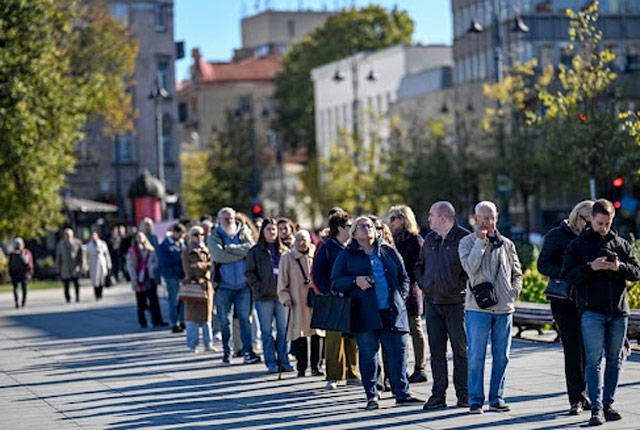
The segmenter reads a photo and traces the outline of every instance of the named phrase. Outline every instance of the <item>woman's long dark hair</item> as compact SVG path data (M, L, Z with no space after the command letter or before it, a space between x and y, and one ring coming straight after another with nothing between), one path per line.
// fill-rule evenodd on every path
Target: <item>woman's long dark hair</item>
M267 246L267 242L264 238L264 233L267 226L271 225L275 225L277 232L278 223L275 218L265 218L259 232L258 244L265 246ZM277 249L278 249L280 254L282 254L286 251L286 247L282 243L280 239L279 234L276 234L275 244Z

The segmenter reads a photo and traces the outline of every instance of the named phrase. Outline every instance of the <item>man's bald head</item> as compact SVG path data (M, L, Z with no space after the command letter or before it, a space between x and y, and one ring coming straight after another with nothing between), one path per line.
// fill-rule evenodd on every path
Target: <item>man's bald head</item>
M451 229L455 221L455 208L449 201L438 201L431 206L429 213L429 224L430 228L438 233L438 234L443 235Z

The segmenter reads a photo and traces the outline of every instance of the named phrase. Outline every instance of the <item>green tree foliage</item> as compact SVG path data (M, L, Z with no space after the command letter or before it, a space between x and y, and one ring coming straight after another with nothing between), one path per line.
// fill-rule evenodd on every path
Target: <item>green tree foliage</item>
M199 173L187 174L183 182L183 189L187 194L187 210L191 217L198 217L205 213L216 214L219 209L226 206L231 206L237 211L250 213L251 205L250 187L251 183L251 171L253 152L250 136L251 130L250 120L235 116L232 112L228 111L224 129L221 133L213 135L210 147L207 151L208 157L205 170ZM259 149L255 149L259 155Z
M571 19L569 33L576 51L570 66L560 65L555 82L547 88L540 89L538 96L545 108L541 113L527 112L530 124L543 123L547 126L547 134L552 148L556 150L555 156L567 162L567 166L575 177L595 179L601 191L612 177L629 173L637 169L638 151L629 135L623 132L623 123L616 110L616 103L620 96L615 93L617 76L610 66L616 55L606 49L601 49L602 32L597 29L598 14L598 2L593 2L590 6L578 12L567 10L567 16Z
M214 180L211 176L211 169L209 169L209 153L202 151L195 152L181 153L180 159L182 175L181 190L181 200L186 209L186 213L189 218L196 219L207 213L212 213L212 209L206 206L201 194L211 192L206 189L212 184Z
M292 45L283 58L283 71L275 77L276 90L275 95L278 105L278 118L277 127L286 146L309 145L312 150L315 146L314 94L310 73L312 69L361 51L375 51L395 44L412 42L413 22L406 12L394 8L390 11L378 6L369 6L362 9L346 9L328 18L324 25L303 38L301 42Z
M112 21L108 15L99 15L91 8L85 8L76 2L47 0L3 0L0 5L0 118L0 237L18 235L26 237L38 236L48 229L55 229L62 220L59 192L74 165L73 146L82 136L82 131L88 118L101 115L107 125L115 130L126 128L130 110L129 99L118 92L124 88L118 82L128 82L133 70L136 47L126 36L127 32ZM115 63L92 64L110 59ZM101 52L108 47L110 52Z

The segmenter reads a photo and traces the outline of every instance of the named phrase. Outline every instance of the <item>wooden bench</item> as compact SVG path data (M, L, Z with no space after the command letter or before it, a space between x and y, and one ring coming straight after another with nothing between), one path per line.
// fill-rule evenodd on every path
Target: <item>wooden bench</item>
M550 325L558 332L553 317L550 306L549 304L524 302L516 302L515 307L515 311L513 317L513 325L517 327L518 331L515 338L521 338L522 332L526 330L533 329L537 330L539 334L543 334L542 330L545 326ZM559 335L558 335L554 341L559 341Z
M558 334L554 341L558 341L560 338L559 332L555 323L549 304L522 302L516 302L515 310L513 318L513 325L519 328L515 338L520 338L523 331L531 329L536 329L539 334L543 334L542 330L546 325L550 325ZM640 309L632 309L629 316L627 335L629 339L635 339L640 344Z

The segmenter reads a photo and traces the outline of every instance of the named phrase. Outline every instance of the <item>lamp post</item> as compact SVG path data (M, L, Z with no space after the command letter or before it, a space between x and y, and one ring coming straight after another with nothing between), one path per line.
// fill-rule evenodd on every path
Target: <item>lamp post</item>
M157 164L157 176L164 186L165 185L164 162L164 153L163 130L163 124L162 101L171 98L167 90L159 86L158 86L150 92L148 99L153 99L155 103L156 131L156 142Z
M504 7L503 0L494 0L491 2L492 14L492 32L495 67L495 79L498 84L504 83L504 65L502 23L502 14ZM509 207L509 199L510 191L509 178L507 174L502 173L497 176L497 186L496 193L500 200L500 229L508 232L511 226ZM505 157L505 141L504 119L501 115L498 125L498 158L503 161ZM529 28L524 22L521 17L515 17L512 33L529 33ZM481 34L486 30L477 20L473 19L467 33L470 34ZM503 106L501 101L497 99L496 104L497 112L501 112Z

